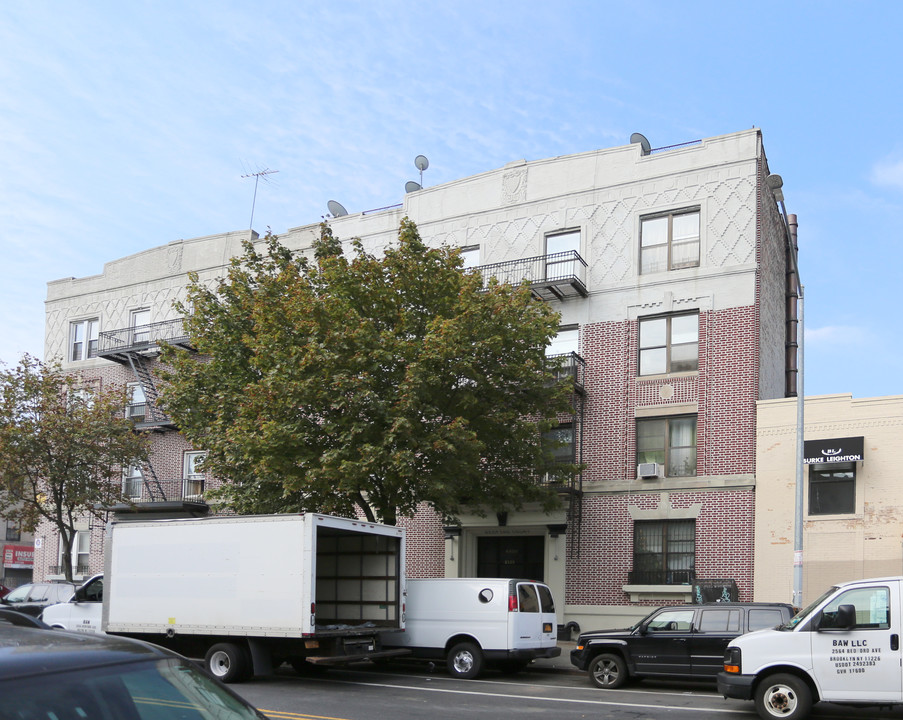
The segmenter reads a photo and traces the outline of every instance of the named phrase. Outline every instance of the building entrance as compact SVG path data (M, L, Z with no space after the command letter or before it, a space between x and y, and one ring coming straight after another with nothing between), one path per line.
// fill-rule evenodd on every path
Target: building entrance
M491 537L478 537L477 550L477 577L519 578L544 581L545 538L541 536L493 536Z

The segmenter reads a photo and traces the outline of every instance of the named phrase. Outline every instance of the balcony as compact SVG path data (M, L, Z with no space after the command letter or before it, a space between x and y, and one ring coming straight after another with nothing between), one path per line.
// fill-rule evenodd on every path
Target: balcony
M178 502L195 502L204 503L203 497L205 481L203 477L193 477L177 479L155 481L151 479L147 480L135 477L127 479L123 485L123 495L128 502L135 504Z
M557 253L480 266L473 268L480 272L486 287L490 278L494 278L500 283L518 285L525 281L529 282L531 290L536 297L543 300L562 300L572 297L587 297L587 291L585 281L587 264L576 251L570 250Z
M586 365L586 361L574 351L569 353L557 354L547 356L550 365L555 364L555 378L560 382L568 382L572 384L575 392L583 395Z
M184 318L143 325L124 328L99 333L99 343L96 356L127 364L129 354L156 352L159 348L161 341L174 345L190 349L190 340L184 328Z

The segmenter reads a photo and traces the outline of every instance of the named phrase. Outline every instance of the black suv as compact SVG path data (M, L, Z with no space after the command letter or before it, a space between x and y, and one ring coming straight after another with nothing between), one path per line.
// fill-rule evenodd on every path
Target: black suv
M673 677L714 681L722 668L725 648L732 639L746 632L772 627L788 622L794 614L792 605L780 603L744 603L717 602L701 604L672 606L659 608L627 630L606 630L581 633L571 654L571 663L581 670L587 670L592 683L601 688L612 689L620 687L630 678L666 678Z
M0 599L0 604L23 613L37 617L42 611L47 606L68 601L73 595L76 585L72 583L62 582L46 582L30 583L17 587L4 597Z

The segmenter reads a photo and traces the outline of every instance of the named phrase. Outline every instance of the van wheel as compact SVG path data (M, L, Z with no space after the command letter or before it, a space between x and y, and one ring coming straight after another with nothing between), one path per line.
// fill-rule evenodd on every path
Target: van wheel
M616 689L623 686L627 682L628 676L625 662L620 656L610 653L605 653L597 656L592 660L588 668L588 674L590 679L597 687L605 689Z
M483 657L480 648L472 642L463 642L453 647L447 657L447 669L452 676L463 679L474 679L481 673L483 666Z
M757 687L755 693L755 705L758 713L762 719L779 718L783 720L798 720L807 716L812 705L812 697L810 688L802 679L790 674L775 674L764 679Z
M219 643L212 646L205 655L205 665L207 670L222 682L227 683L238 682L244 679L250 669L243 649L235 643Z

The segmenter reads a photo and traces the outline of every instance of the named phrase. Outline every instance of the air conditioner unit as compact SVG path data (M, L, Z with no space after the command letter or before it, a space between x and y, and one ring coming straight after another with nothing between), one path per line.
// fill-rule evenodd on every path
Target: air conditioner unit
M657 463L639 463L637 469L637 477L646 480L660 478L664 476L664 470L662 465Z

